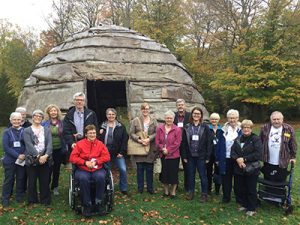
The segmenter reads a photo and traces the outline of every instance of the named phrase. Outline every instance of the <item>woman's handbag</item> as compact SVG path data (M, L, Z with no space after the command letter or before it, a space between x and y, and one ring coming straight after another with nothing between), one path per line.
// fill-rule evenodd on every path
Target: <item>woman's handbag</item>
M150 144L146 146L133 140L130 137L128 141L128 145L127 154L130 155L139 155L141 156L148 155L150 148ZM136 134L142 139L144 139L148 138L148 135L143 131L141 131ZM138 119L141 130L143 130L140 120L141 119Z
M261 168L261 165L259 161L254 161L256 162L246 162L246 167L244 169L244 173L245 171L246 175L251 175L255 174L259 172Z

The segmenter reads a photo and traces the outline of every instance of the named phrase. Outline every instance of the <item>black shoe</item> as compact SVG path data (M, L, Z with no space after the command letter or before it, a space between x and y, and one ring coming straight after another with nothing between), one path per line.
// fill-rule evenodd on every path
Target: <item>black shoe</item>
M138 190L138 193L142 194L143 192L143 190Z
M165 197L169 197L170 195L165 193L161 196Z
M9 207L9 201L3 201L2 204L4 208Z
M92 214L92 207L90 206L84 206L82 212L83 216L88 217L90 217Z
M194 196L194 192L188 192L186 198L188 200L192 200Z
M156 193L152 190L148 190L147 192L152 195Z
M126 191L122 191L120 192L124 195L128 195L128 192Z

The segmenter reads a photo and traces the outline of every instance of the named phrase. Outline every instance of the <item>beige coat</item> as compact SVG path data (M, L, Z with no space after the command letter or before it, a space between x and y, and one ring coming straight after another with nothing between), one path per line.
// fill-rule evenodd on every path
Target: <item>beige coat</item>
M155 141L157 122L155 118L150 117L150 122L148 131L148 135L150 139L150 150L148 155L146 156L132 156L133 163L134 162L140 162L153 163L158 156L158 152L155 145ZM142 127L143 125L143 116L141 116L133 119L130 124L130 136L132 139L133 140L137 142L139 137L137 134L138 132L142 131L143 128L141 127L138 119L140 119Z

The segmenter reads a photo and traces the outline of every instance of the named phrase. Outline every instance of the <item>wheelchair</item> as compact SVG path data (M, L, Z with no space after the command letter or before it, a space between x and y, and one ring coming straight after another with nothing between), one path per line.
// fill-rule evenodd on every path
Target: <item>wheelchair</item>
M263 177L260 176L258 179L258 200L260 204L262 200L272 204L276 205L285 209L285 214L287 215L293 212L293 208L291 200L292 181L293 177L294 164L291 164L290 170L279 169L275 169L271 167L264 166L261 170Z
M105 189L104 193L103 200L100 206L100 210L96 205L94 201L92 203L92 209L91 216L96 215L105 215L109 213L113 210L114 198L114 188L113 177L110 169L108 165L104 163L103 168L104 168L106 172L105 179ZM81 204L80 193L79 181L75 179L75 173L76 167L77 166L73 165L72 173L70 174L69 181L69 205L76 213L81 214L83 213L84 208ZM95 199L95 185L91 184L91 189L92 199Z

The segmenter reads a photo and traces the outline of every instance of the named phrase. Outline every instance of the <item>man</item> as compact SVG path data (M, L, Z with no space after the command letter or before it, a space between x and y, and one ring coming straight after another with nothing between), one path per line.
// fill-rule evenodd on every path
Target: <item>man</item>
M177 112L175 112L174 124L180 128L183 129L185 125L189 123L190 114L191 113L186 111L186 107L185 100L183 99L177 99L176 104ZM183 160L181 160L184 172L184 188L187 192L188 190L188 177L187 164L188 163Z
M268 176L265 172L266 179L278 180L285 180L287 173L286 173L289 163L296 163L296 158L297 144L296 142L294 129L289 125L283 122L284 118L282 112L276 111L271 114L270 119L270 123L265 124L261 129L260 135L263 145L263 155L264 167L263 171L276 171L276 174L271 172L270 175L276 175L274 176ZM280 175L284 173L286 175Z
M27 117L27 112L26 108L22 107L17 107L15 110L15 112L17 112L21 113L22 117L21 126L24 128L26 128L32 125L31 122L28 121L26 117ZM11 127L12 126L10 122L8 127Z
M69 147L69 151L70 153L75 146L76 146L76 142L84 138L84 128L88 125L93 125L96 127L96 131L99 132L98 125L97 117L94 111L91 110L85 107L85 102L86 98L84 93L80 92L74 94L73 98L74 104L75 106L70 107L63 121L63 136L66 143Z

